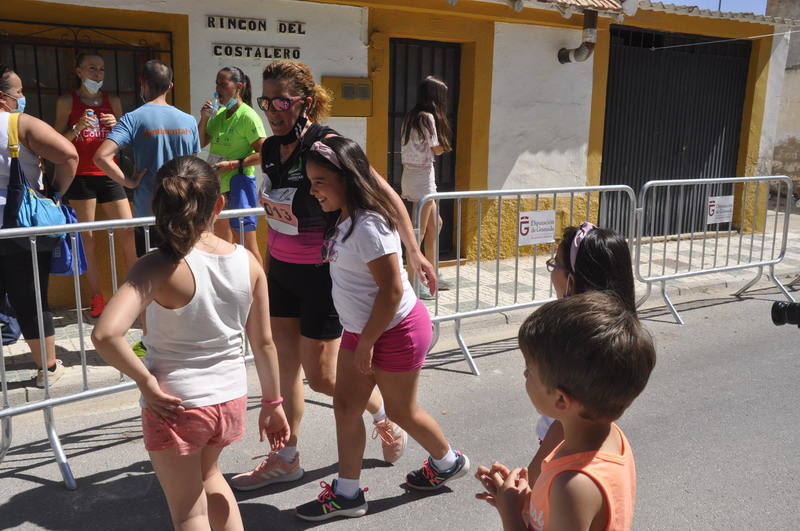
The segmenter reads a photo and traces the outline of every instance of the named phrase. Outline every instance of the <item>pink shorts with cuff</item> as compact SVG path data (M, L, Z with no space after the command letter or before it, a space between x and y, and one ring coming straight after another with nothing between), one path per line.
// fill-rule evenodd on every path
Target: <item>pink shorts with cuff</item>
M425 361L432 339L432 323L426 307L420 300L404 319L394 327L384 332L374 345L372 363L375 368L389 372L409 372L421 368ZM355 350L361 335L344 330L341 342L341 349Z
M145 448L149 451L159 451L174 448L178 455L189 455L201 450L205 447L223 448L243 438L245 431L245 417L247 402L247 395L219 404L186 409L172 421L165 421L146 408L142 408L142 426Z

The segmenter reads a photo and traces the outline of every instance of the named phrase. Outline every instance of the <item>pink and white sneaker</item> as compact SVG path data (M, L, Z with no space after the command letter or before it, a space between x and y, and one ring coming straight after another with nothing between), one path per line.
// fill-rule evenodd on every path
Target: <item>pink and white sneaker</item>
M290 482L298 480L303 476L304 472L299 463L299 451L292 461L288 463L279 457L276 452L272 452L265 456L258 456L253 459L264 457L267 458L257 465L252 471L236 475L230 481L231 486L235 489L241 491L249 491L258 489L272 484Z
M395 463L403 454L407 445L408 435L404 430L387 418L382 420L374 422L374 427L372 439L380 437L381 441L384 459L388 463Z

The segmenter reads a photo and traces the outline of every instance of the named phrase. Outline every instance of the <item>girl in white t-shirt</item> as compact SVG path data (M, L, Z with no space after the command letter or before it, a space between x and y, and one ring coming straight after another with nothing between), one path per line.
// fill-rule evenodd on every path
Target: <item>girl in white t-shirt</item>
M402 197L413 203L417 202L426 195L436 192L434 157L452 150L451 145L452 132L447 117L447 85L439 79L430 75L419 84L416 105L409 111L404 120L401 131L402 146L401 157L403 168L401 181ZM435 263L436 242L442 223L434 201L424 203L420 219L420 238L425 256L431 263ZM422 298L434 298L423 284L420 291ZM437 289L444 290L449 289L449 285L440 278Z
M380 191L378 182L362 149L354 141L340 137L331 137L315 143L306 155L306 171L311 183L311 191L325 213L340 211L337 222L326 233L323 257L330 265L334 303L344 329L338 359L334 401L339 457L339 476L329 485L322 481L323 491L316 499L296 508L296 514L303 519L317 521L339 516L357 517L366 514L367 506L359 481L365 442L365 430L362 413L376 384L382 393L387 415L430 453L422 468L406 475L407 487L422 490L435 490L469 471L469 460L464 454L452 450L437 422L417 405L416 398L419 374L431 342L432 325L426 308L415 296L403 267L401 244L395 225L396 212Z
M141 391L143 438L156 474L165 493L175 528L244 529L235 497L216 463L223 448L244 436L247 399L247 382L243 351L243 331L248 334L262 391L259 431L261 440L268 439L273 450L279 450L289 438L289 427L281 403L276 351L270 331L266 274L255 257L242 246L232 244L214 235L214 223L225 203L214 168L198 157L184 156L166 163L157 173L153 205L157 229L165 243L136 262L126 280L108 304L91 336L100 357L135 381ZM141 361L128 346L125 334L141 312L147 311L146 357Z

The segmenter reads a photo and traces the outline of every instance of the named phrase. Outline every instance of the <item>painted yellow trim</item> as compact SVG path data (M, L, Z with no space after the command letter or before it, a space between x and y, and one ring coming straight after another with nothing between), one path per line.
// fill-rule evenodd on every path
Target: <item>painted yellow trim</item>
M740 136L740 143L737 166L737 176L755 176L759 174L759 162L763 127L767 100L769 72L773 43L773 37L754 41L750 60ZM763 216L768 192L765 185L756 193L756 187L737 185L735 190L734 223L740 224L743 231L763 230ZM744 203L744 220L741 219L742 207ZM750 221L757 220L755 227ZM756 194L759 198L758 204L756 204Z
M587 160L587 186L593 186L600 185L604 140L604 127L609 69L610 49L610 34L608 30L608 24L602 24L598 33L597 42L595 48L593 62L593 82Z
M430 16L421 20L418 14L377 9L371 9L369 14L371 39L368 55L369 71L375 94L389 95L390 59L390 49L389 42L391 38L407 38L461 43L460 87L457 131L458 143L456 154L456 190L485 189L488 181L489 128L490 124L494 28L493 23L457 17ZM372 116L367 119L367 153L373 165L379 173L386 175L387 167L389 98L375 98Z
M751 176L756 174L761 142L761 138L766 104L770 61L772 51L773 41L771 37L753 42L752 53L751 53L740 136L740 147L737 168L737 173L742 176Z
M190 112L190 90L189 71L190 70L188 15L143 11L138 11L60 4L31 0L14 0L14 2L0 2L0 17L42 24L52 23L67 24L77 24L85 26L101 26L136 29L141 31L162 30L172 32L173 67L175 84L175 105L186 112ZM169 57L162 57L165 62L169 62Z

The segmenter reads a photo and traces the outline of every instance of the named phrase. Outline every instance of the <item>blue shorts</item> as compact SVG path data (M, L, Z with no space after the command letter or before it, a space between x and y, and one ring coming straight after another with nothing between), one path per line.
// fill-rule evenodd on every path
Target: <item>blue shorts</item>
M228 202L227 209L233 209L256 208L260 206L257 200L256 185L256 181L254 177L241 174L237 174L231 178L230 186L230 190L226 196ZM247 216L242 219L244 232L251 232L256 230L257 224L257 218L254 216ZM230 218L229 221L232 231L239 232L240 228L239 218Z

